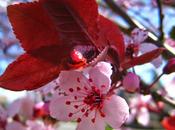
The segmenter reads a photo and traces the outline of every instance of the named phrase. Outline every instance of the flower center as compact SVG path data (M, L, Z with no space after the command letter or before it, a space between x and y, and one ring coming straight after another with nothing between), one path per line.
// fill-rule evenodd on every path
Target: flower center
M138 53L139 47L138 49L138 44L131 44L127 46L126 51L126 56L133 57L133 55Z
M66 105L70 105L74 107L74 112L69 113L68 116L70 117L74 116L78 114L79 115L80 113L80 115L77 119L78 122L80 122L82 118L87 117L89 117L90 114L93 114L91 121L94 123L96 118L96 114L98 113L102 116L100 117L105 117L105 114L102 112L103 102L105 98L105 95L101 94L100 89L97 87L92 85L93 80L91 79L89 79L89 85L91 85L91 86L77 87L73 89L74 88L70 88L69 91L72 93L76 92L78 94L73 95L73 99L71 100L66 100ZM78 81L76 82L81 84L81 80L78 76L77 80ZM105 85L102 85L102 87L105 87Z
M95 91L93 91L88 95L86 95L88 96L84 98L84 103L88 104L86 105L91 105L95 107L97 107L102 103L103 99L103 97L97 89L95 89L95 86L93 90Z

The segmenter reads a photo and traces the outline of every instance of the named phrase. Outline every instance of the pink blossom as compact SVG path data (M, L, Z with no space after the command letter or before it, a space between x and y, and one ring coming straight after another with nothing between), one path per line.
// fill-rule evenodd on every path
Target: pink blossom
M132 37L125 36L126 51L126 55L130 58L134 56L138 56L139 52L141 52L143 54L149 52L158 48L157 46L151 43L148 43L144 42L148 37L148 32L145 30L137 28L136 28L132 31L131 36ZM156 67L159 67L162 63L162 57L160 56L150 62Z
M126 90L129 92L135 92L139 89L140 85L140 80L139 76L138 76L135 74L131 72L130 72L124 77L123 82L123 86L125 89Z
M28 120L26 124L27 124L28 129L26 130L54 130L54 128L50 125L48 125L48 126L43 123L43 122L38 121L34 121Z
M0 108L0 130L3 129L4 129L5 125L6 125L7 117L7 112L1 105Z
M34 101L28 96L25 97L20 99L15 100L12 104L9 105L8 110L8 115L11 117L13 117L18 114L23 116L24 117L28 119L32 118L33 115Z
M19 122L14 121L14 122L9 123L6 125L6 129L4 130L27 130L26 127Z
M151 97L149 94L148 96L136 95L135 97L131 98L130 102L131 114L128 120L127 119L127 123L129 123L133 122L135 118L137 119L138 123L144 126L147 126L148 125L150 121L150 117L149 110L147 108L147 104L151 103Z
M75 120L79 122L77 130L104 130L106 123L114 128L118 128L125 122L129 115L129 108L125 100L111 92L111 85L110 87L111 81L110 77L111 75L111 67L109 63L101 62L96 65L88 70L88 75L84 76L83 72L75 71L62 71L59 76L60 88L65 91L65 96L61 96L55 93L51 101L50 106L50 112L51 116L59 120L68 121Z

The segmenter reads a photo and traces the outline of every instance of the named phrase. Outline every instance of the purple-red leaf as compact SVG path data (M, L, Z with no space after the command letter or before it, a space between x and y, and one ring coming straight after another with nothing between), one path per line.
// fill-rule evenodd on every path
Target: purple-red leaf
M59 38L58 33L56 29L53 25L53 23L47 14L47 13L42 7L40 2L35 2L31 3L24 3L13 5L8 6L7 10L9 19L13 27L14 33L15 33L17 38L19 39L21 43L23 48L27 51L36 49L41 47L46 46L54 45L59 43Z
M118 53L120 60L121 61L123 61L125 56L125 47L122 34L121 33L121 32L116 24L108 19L102 16L100 16L99 24L100 28L100 39L98 43L98 46L105 46L109 45L113 47Z
M33 2L29 3L12 5L8 7L8 15L14 31L17 37L20 41L26 53L18 58L16 61L9 65L5 72L0 78L0 86L7 89L14 90L30 90L41 87L43 85L49 82L58 76L61 70L70 69L74 68L76 65L71 68L69 63L71 56L73 50L76 45L84 46L90 45L91 48L95 48L94 50L99 50L99 51L107 45L112 46L116 49L119 54L121 61L124 56L124 45L122 36L116 24L98 14L97 3L93 0L75 0L77 1L69 0L40 0L37 2Z
M151 61L159 56L160 56L160 54L166 49L162 48L157 48L159 49L156 49L147 53L144 54L138 57L136 57L132 59L121 64L121 67L124 69L128 69L132 67L137 65L141 65L147 63Z
M71 50L66 50L61 53L58 52L65 48L63 47L57 46L53 46L48 48L49 47L40 48L39 50L30 52L30 54L24 54L19 57L16 61L9 65L5 72L4 73L0 78L0 86L7 89L12 90L18 91L19 90L32 90L37 88L49 82L55 78L59 75L60 70L67 69L65 64L64 66L64 64L66 60L67 54L65 54Z

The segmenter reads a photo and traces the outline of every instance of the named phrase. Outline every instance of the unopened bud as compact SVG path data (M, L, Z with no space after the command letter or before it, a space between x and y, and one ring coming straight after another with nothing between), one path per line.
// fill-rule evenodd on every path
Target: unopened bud
M167 64L164 68L163 70L164 74L169 74L175 72L175 58L173 58L169 60Z
M129 92L135 92L139 89L140 85L140 80L139 76L138 76L135 74L130 72L124 77L123 82L123 86L125 89L126 90Z

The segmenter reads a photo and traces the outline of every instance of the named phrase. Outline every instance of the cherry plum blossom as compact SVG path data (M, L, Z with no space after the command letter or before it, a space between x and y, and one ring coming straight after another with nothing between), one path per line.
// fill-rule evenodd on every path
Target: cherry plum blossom
M13 117L18 114L23 116L24 117L28 119L32 118L33 115L34 101L28 96L25 97L20 99L15 100L14 102L9 105L8 110L8 115L9 117Z
M136 28L132 31L131 36L132 37L125 36L126 52L126 56L130 58L137 56L138 56L139 52L143 53L143 54L154 50L158 48L157 46L151 43L148 43L144 42L148 37L148 32L145 30L137 28ZM156 67L159 67L162 63L162 57L160 56L150 62Z
M59 120L66 121L70 121L75 120L79 122L77 130L104 130L107 122L110 126L114 128L118 128L125 122L129 115L129 108L125 100L119 96L115 95L113 91L111 91L111 78L110 80L111 72L111 67L109 63L101 62L96 65L96 66L89 69L88 75L84 76L82 72L78 71L62 71L59 76L60 88L64 90L66 96L61 96L55 93L50 103L50 112L51 116Z

